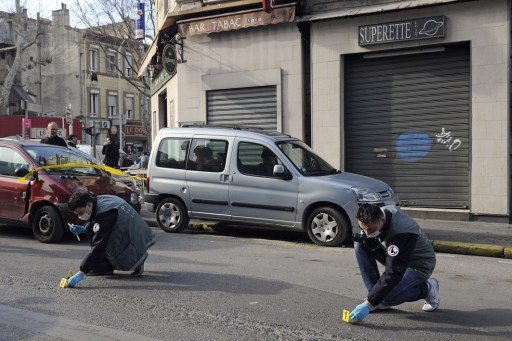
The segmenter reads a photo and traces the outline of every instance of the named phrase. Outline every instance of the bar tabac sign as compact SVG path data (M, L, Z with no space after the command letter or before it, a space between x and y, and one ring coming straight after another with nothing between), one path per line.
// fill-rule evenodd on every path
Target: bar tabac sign
M387 23L383 23L371 25L359 26L358 31L358 42L359 46L406 41L425 39L439 38L445 36L445 16L437 16L433 17L414 19Z
M295 6L275 7L271 13L267 13L261 10L248 12L241 12L237 14L222 16L218 16L207 18L200 20L189 21L187 20L178 22L179 34L185 37L188 37L196 35L227 31L236 30L252 27L289 22L293 22L295 15Z

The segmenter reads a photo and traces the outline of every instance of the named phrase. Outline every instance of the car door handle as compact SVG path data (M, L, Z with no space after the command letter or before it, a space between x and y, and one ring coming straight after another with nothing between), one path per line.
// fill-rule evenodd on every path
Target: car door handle
M223 182L230 182L231 180L231 178L229 174L221 174L220 177L220 181Z

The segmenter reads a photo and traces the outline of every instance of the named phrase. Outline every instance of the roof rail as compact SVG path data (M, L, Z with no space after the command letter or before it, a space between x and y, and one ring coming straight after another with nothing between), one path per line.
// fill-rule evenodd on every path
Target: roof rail
M191 124L184 124L179 127L184 128L214 128L223 129L244 130L264 130L264 128L260 127L253 126L247 125L227 124L223 125L218 125L198 124L193 123Z

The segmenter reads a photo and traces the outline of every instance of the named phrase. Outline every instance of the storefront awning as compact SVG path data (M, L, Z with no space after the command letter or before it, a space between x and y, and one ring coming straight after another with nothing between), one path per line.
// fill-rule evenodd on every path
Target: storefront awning
M270 14L261 9L257 9L242 11L234 13L226 13L219 15L178 21L178 29L181 36L186 37L197 35L244 29L247 28L289 22L293 22L295 18L295 3L276 6Z
M463 1L461 0L410 0L406 1L401 1L385 4L363 6L352 8L348 8L335 11L324 12L302 16L295 21L299 22L316 21L339 18L357 16L375 13L380 13L399 10L412 9L419 7L430 6Z
M139 68L138 75L136 76L141 77L144 72L151 61L153 57L156 53L157 51L158 35L157 35L154 40L144 57L142 63Z
M261 4L261 0L240 0L242 1L227 2L205 7L199 7L178 11L169 11L164 22L162 24L157 31L157 37L155 37L154 41L144 58L139 68L138 76L139 78L143 74L157 50L158 34L164 30L176 24L178 20L195 15L200 15L207 10L213 11L234 9Z

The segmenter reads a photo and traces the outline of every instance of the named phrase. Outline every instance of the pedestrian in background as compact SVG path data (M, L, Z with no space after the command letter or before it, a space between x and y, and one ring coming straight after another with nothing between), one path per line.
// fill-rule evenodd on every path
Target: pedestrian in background
M140 168L143 169L147 169L149 161L149 153L147 152L143 152L143 155L141 157L140 164Z
M68 141L67 143L69 147L72 147L77 148L78 139L76 135L74 134L70 134L68 137Z
M119 145L117 141L112 139L113 138L108 137L105 142L102 149L102 154L105 155L103 162L106 165L113 168L118 168L119 166L118 164L120 155L119 150Z
M65 140L62 138L58 136L58 125L54 122L50 122L47 127L47 137L40 140L40 143L53 145L66 147L68 146Z
M85 226L70 224L70 230L74 235L85 234L90 238L91 250L82 261L79 271L69 279L68 286L73 287L88 275L113 275L113 270L132 271L131 276L137 277L142 275L144 270L144 263L148 255L147 251L155 242L154 234L146 222L128 203L118 196L108 195L100 195L96 197L86 192L72 194L68 202L68 208L77 215L80 220L84 221Z
M436 263L436 259L434 249L424 233L414 220L395 206L388 206L380 207L374 204L364 204L359 207L357 214L358 223L362 230L360 234L354 237L354 250L363 281L368 291L367 299L355 308L349 315L352 320L361 321L372 311L376 309L386 309L407 302L413 302L421 299L425 299L423 310L429 312L436 310L440 305L439 292L439 284L436 278L430 278ZM385 266L384 273L380 274L377 265L377 261Z

